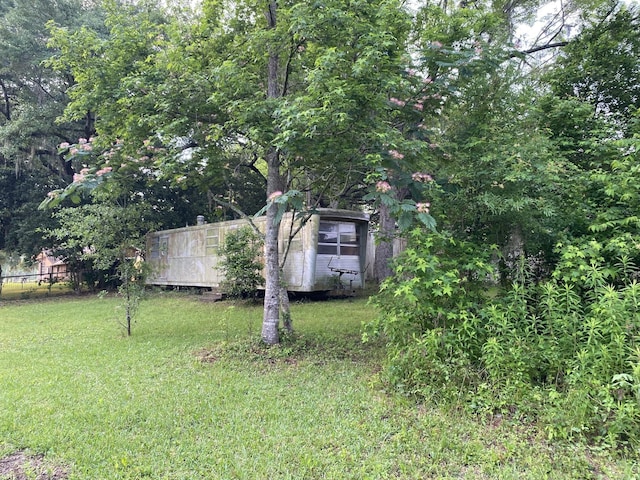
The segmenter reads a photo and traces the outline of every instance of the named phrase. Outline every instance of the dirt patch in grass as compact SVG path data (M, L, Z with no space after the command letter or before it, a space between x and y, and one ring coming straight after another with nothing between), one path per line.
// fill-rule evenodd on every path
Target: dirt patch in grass
M337 335L333 337L309 336L298 334L293 334L282 339L281 343L273 346L268 346L261 342L259 338L249 337L220 342L193 352L194 356L201 362L205 364L213 364L220 361L233 361L257 363L269 366L283 366L296 367L302 362L323 365L332 361L347 361L370 364L374 368L378 368L382 351L379 342L370 342L364 345L359 335Z
M66 468L47 462L42 455L29 455L24 452L20 451L4 457L0 459L0 480L64 480L68 478L68 472Z
M213 349L208 349L204 348L195 352L195 356L203 363L213 363L217 362L220 358L220 352Z

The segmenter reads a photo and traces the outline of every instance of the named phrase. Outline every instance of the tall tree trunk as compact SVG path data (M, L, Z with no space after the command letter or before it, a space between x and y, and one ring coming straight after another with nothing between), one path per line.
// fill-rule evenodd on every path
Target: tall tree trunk
M280 283L278 249L278 233L279 227L276 223L277 206L273 204L267 209L265 235L265 265L266 269L265 292L262 333L262 340L267 344L272 345L279 343L279 334L278 330L280 303ZM270 147L266 155L267 165L267 197L278 190L280 185L280 158L278 150L274 147ZM270 46L268 62L267 98L275 98L279 97L278 88L278 58L277 51ZM276 1L270 0L265 14L269 30L276 28Z
M279 334L278 330L280 303L280 290L279 267L278 244L278 226L275 222L277 210L277 206L273 204L267 209L265 235L265 265L266 269L265 290L264 306L262 330L262 340L267 344L272 345L279 343ZM267 156L278 156L275 150ZM271 177L271 167L270 165L268 177Z
M512 228L506 244L502 250L503 255L500 267L501 279L502 285L506 287L515 281L520 282L525 282L528 272L524 271L525 265L522 261L525 254L524 247L525 244L521 227L517 225Z
M292 319L290 309L290 305L287 287L281 281L280 290L280 310L283 323L283 327L288 333L292 333L293 331Z
M379 214L379 231L375 250L374 277L379 284L385 279L392 275L393 272L390 263L393 257L393 241L395 234L395 222L392 217L388 206L381 204Z

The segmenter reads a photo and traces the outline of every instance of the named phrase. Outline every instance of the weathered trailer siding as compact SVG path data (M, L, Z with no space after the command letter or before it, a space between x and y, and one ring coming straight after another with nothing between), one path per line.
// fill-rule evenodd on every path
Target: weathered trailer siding
M284 278L290 291L310 292L335 288L337 269L357 270L357 275L343 275L343 282L356 288L363 286L366 257L366 243L368 235L368 215L358 212L326 209L312 216L292 240L284 268ZM203 287L218 290L224 278L219 266L220 258L218 252L230 232L248 224L247 220L235 220L150 233L147 238L147 258L152 268L152 273L147 281L150 285ZM318 252L319 229L323 223L353 223L358 233L358 251L356 255L324 254ZM285 215L280 226L279 252L283 256L290 235L299 225L291 215ZM254 223L264 233L266 217L254 219Z
M312 291L313 283L309 281L309 273L313 271L313 262L315 246L313 239L313 229L314 219L313 217L308 220L306 224L291 241L285 264L283 270L284 278L290 290L295 291ZM290 215L283 218L280 226L279 245L279 254L282 256L286 250L290 235L295 229L299 227L299 221L294 222L292 227L292 218ZM263 271L263 276L267 273Z

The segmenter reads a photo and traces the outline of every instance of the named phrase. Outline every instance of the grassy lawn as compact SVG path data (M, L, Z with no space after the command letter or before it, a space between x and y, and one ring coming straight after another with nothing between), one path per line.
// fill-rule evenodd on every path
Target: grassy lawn
M531 427L474 419L460 413L412 403L383 393L376 380L382 353L379 346L362 346L358 341L361 322L375 314L364 300L301 303L292 307L299 340L267 350L254 340L260 331L261 307L204 303L193 297L164 293L143 302L131 337L126 339L115 320L117 301L112 298L77 297L0 304L0 459L18 451L41 454L53 465L64 465L70 479L375 479L389 478L488 479L635 478L640 472L632 459L620 459L577 445L550 445Z
M0 302L5 300L28 299L62 295L72 293L72 290L67 283L57 283L50 285L46 282L39 283L37 282L12 282L10 283L3 283L0 293Z

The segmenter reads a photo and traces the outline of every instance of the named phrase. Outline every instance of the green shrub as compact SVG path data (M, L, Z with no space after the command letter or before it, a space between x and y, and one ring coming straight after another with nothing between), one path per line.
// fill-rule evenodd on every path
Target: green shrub
M381 313L379 317L367 325L365 336L383 336L387 341L389 363L386 372L387 380L398 389L408 394L423 395L427 392L449 394L443 387L468 384L471 360L479 354L480 344L473 339L481 329L477 313L482 304L486 278L494 273L487 252L481 252L471 244L458 241L445 234L426 233L423 229L411 232L408 247L395 261L395 275L383 282L379 294L371 300ZM467 343L461 344L461 336L472 340Z
M259 260L262 244L261 237L248 226L244 226L233 232L227 234L224 244L220 249L220 253L223 258L220 265L225 278L221 285L222 291L232 297L238 297L245 298L255 293L256 289L264 282L261 273L263 267Z

